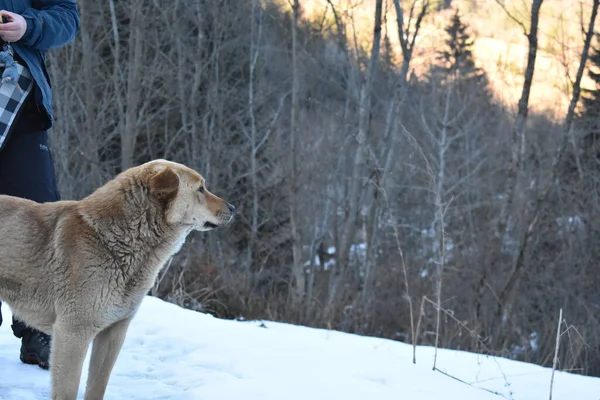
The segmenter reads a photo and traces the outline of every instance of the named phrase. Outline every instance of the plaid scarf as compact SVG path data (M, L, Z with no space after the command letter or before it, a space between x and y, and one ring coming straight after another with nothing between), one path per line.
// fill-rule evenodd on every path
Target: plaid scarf
M3 64L2 80L0 82L0 151L4 147L11 132L11 128L28 96L31 92L34 86L34 80L30 72L26 66L20 64L14 60L12 47L8 44L4 44L3 49L0 53L0 59Z

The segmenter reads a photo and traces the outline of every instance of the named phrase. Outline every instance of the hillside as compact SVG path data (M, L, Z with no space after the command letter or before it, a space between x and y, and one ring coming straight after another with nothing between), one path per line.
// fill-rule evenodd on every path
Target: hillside
M458 379L431 370L433 352L431 348L417 348L417 366L411 363L412 347L393 341L271 322L244 322L223 320L181 308L152 297L147 297L133 322L107 391L107 399L180 400L218 400L222 399L277 400L284 398L290 400L412 399L417 400L491 400L503 398L517 400L547 400L551 370L534 365L462 352L442 350L438 356L439 368ZM44 399L48 397L49 373L38 368L21 364L17 357L19 342L12 336L8 323L0 327L0 400ZM555 378L554 399L599 400L600 379L559 372ZM83 384L79 393L83 397Z
M521 93L528 43L520 23L528 27L530 2L507 2L507 10L517 21L513 20L494 0L452 0L452 9L444 10L434 9L439 1L431 0L431 11L423 21L413 59L412 67L416 76L422 76L430 66L436 51L444 43L444 29L455 9L459 9L463 20L470 25L470 33L474 41L474 55L477 63L488 75L496 96L512 107L516 104ZM580 24L587 25L592 3L579 0L548 0L542 6L538 33L539 47L529 109L561 119L564 115L570 99L569 82L575 76L583 43ZM374 0L309 0L301 3L308 18L315 21L331 15L331 5L335 6L339 14L346 16L352 29L347 32L351 42L364 46L370 46L373 25ZM396 17L393 1L387 1L385 23L383 29L393 46L398 60L402 59L398 38ZM407 16L413 1L402 1ZM590 80L584 75L582 87L590 87ZM422 0L417 0L415 10L421 6Z

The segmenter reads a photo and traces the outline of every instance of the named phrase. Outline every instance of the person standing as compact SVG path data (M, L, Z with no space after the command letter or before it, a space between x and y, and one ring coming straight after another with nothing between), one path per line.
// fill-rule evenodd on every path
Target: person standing
M79 31L80 17L75 1L71 0L0 0L0 13L3 19L0 25L0 48L9 53L22 68L21 80L5 80L0 89L0 194L16 196L42 203L60 200L48 137L53 122L51 82L45 64L46 51L63 46L73 41ZM28 364L36 364L44 369L48 369L51 337L30 327L13 317L12 328L14 335L21 339L20 360ZM2 92L11 91L13 97L3 102ZM12 90L10 86L20 83L26 86ZM2 321L0 309L0 326Z

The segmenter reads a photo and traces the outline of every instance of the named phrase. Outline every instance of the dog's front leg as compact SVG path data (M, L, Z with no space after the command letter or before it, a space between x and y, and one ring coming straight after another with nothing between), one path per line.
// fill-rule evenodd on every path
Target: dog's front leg
M88 347L94 335L94 333L84 326L72 326L66 323L58 322L53 326L53 336L51 348L50 362L50 366L52 389L52 400L76 400L82 372L83 365Z
M128 328L132 318L128 318L115 323L102 331L94 338L87 385L84 400L102 400L104 396L111 372L124 342Z

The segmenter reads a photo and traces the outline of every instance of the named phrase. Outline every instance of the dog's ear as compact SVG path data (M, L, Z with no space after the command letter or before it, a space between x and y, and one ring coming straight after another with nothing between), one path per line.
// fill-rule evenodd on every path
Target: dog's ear
M160 200L165 201L169 201L176 196L179 186L179 177L171 168L167 167L153 175L150 181L150 190L152 194Z

